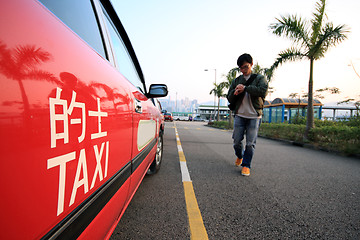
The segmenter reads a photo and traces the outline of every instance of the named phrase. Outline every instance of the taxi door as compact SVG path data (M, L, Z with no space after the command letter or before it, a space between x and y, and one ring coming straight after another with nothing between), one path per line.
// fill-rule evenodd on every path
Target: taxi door
M104 2L102 2L104 11L106 25L111 43L112 51L116 68L123 74L132 85L131 90L131 103L130 108L132 112L132 139L131 156L132 160L131 177L130 198L139 185L154 157L156 152L157 134L159 130L159 121L160 115L158 110L150 99L145 96L146 88L144 78L141 69L134 52L133 49L127 46L127 42L130 42L125 31L122 31L123 27L118 18L112 13L113 9Z
M0 16L7 21L0 21L0 116L0 151L2 155L0 169L0 180L3 184L0 204L3 208L0 219L1 228L0 239L78 239L106 239L114 224L118 221L127 200L131 174L133 98L132 93L135 89L107 60L92 3L97 1L50 1L13 0L0 2Z

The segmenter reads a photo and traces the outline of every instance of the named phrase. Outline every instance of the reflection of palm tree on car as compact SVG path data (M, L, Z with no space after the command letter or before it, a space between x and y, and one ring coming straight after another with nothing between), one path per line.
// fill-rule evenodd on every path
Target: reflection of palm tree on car
M107 96L101 99L107 100L112 102L114 107L115 113L117 113L117 106L126 101L125 96L121 95L123 94L118 93L118 89L114 88L112 88L102 83L94 83L90 84L90 87L95 88L100 88L104 90ZM117 100L119 101L116 101Z
M60 79L58 83L58 87L62 89L61 96L61 98L70 101L72 97L74 91L77 93L76 101L85 102L87 102L87 104L95 104L95 100L97 96L96 91L93 87L89 86L73 74L68 72L62 72L60 74L59 73ZM56 95L56 89L55 89L50 93L49 97L55 97Z
M23 82L25 80L33 80L46 81L51 82L58 83L59 81L54 75L46 71L38 69L37 68L39 64L49 61L51 58L51 54L33 45L18 46L12 49L8 49L5 44L0 41L0 72L4 75L9 79L12 79L18 82L20 89L23 103L24 107L24 114L26 122L29 122L30 118L30 107L28 97L27 97Z

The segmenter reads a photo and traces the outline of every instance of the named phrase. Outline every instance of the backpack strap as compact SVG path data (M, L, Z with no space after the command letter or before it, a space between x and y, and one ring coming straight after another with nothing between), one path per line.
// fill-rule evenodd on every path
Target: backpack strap
M244 85L247 86L251 85L254 80L256 79L257 75L258 74L251 74L250 78L248 79Z

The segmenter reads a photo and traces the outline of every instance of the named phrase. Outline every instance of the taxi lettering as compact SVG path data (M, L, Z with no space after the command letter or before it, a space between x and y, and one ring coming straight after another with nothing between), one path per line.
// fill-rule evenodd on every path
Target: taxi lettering
M64 211L66 182L66 166L68 162L78 159L76 171L69 204L70 207L75 201L78 188L82 186L84 187L84 194L85 194L94 187L97 179L101 182L105 178L107 177L108 168L109 146L109 141L105 141L100 144L100 146L94 144L92 153L96 161L96 165L94 173L91 179L91 184L89 189L89 183L87 161L85 149L81 149L78 155L75 151L51 158L47 160L47 169L58 167L59 171L58 197L57 210L57 215L60 215ZM50 118L51 148L56 148L57 140L63 139L64 144L69 143L69 124L81 124L81 133L78 137L78 142L80 143L85 139L86 131L86 112L85 103L77 102L76 99L76 92L72 90L72 95L70 105L68 107L68 101L61 98L62 88L56 88L56 98L49 98L50 112ZM102 112L100 106L100 99L97 97L97 111L88 111L88 116L97 118L97 132L90 135L92 139L102 138L107 136L107 131L102 132L101 118L109 116L107 112ZM79 108L81 111L81 118L73 118L69 119L73 112L74 108ZM101 160L105 157L105 168L103 169ZM58 132L57 125L60 129L64 132ZM55 111L57 109L61 109L60 113Z

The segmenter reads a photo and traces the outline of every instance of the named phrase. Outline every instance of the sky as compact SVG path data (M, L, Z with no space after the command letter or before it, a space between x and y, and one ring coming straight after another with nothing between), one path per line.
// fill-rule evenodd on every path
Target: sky
M269 25L281 16L294 15L310 20L315 9L316 0L253 0L249 1L231 0L133 0L129 1L121 0L111 0L129 36L143 71L147 86L153 83L167 83L171 100L189 98L190 100L197 99L199 103L214 101L214 96L209 94L215 81L215 71L217 83L225 81L225 76L232 68L237 67L236 62L238 57L244 53L249 53L262 68L270 67L280 52L292 46L292 42L288 39L276 36L269 31ZM315 62L314 69L314 89L329 87L336 87L340 89L341 94L331 95L326 95L322 102L336 102L349 98L355 98L360 100L360 79L356 73L360 74L360 16L358 12L360 8L360 0L328 0L326 10L328 21L332 22L335 26L345 24L349 29L348 38L328 51L324 58ZM274 88L274 92L267 96L268 101L279 97L287 98L290 93L307 93L310 67L310 62L306 60L296 62L289 62L279 67L269 85Z

